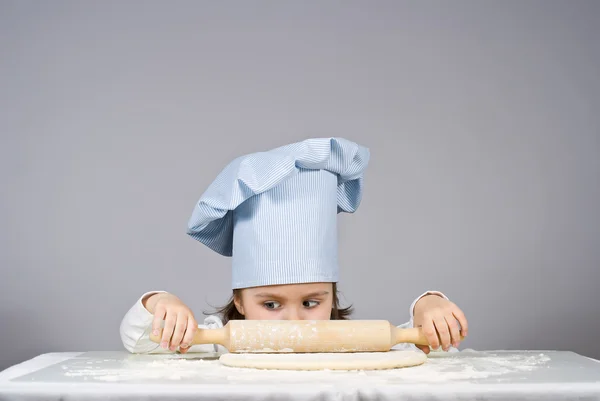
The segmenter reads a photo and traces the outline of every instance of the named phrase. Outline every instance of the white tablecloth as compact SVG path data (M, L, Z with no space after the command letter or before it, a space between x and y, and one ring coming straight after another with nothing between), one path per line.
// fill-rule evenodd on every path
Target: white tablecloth
M275 399L280 400L465 400L505 399L516 400L562 400L582 398L589 400L600 400L600 362L569 352L488 351L478 352L468 350L452 354L436 353L422 366L384 371L322 372L273 371L231 368L220 365L215 354L161 355L136 355L120 352L54 353L42 355L0 372L0 400L98 400L102 399L137 400L143 399L180 400L244 399L249 400Z

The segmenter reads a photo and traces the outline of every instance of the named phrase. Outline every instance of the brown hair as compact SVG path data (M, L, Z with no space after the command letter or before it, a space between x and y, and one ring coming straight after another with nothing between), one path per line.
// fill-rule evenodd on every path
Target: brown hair
M235 305L234 300L235 295L239 293L240 290L233 290L233 294L227 304L223 307L217 308L216 313L220 314L224 325L231 320L245 320L244 316L238 311ZM352 306L344 308L340 308L337 288L337 284L333 283L332 289L333 293L333 300L330 320L347 320L353 311Z

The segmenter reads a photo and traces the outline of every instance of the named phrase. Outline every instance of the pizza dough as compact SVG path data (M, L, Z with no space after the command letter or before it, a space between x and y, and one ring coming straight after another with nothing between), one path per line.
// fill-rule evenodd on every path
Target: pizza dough
M369 370L390 369L422 365L427 359L427 355L420 351L406 350L392 350L388 352L348 353L245 353L231 353L223 354L219 359L222 364L230 367L283 370Z

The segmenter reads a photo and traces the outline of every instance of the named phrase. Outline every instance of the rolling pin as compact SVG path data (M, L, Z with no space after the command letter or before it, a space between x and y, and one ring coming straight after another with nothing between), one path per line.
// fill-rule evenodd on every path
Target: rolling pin
M220 344L231 352L238 353L328 353L357 352L383 352L388 351L395 345L401 343L411 343L419 345L429 345L428 341L420 328L398 328L383 320L303 320L299 321L291 320L231 320L223 328L213 329L197 329L191 345L202 344ZM152 342L161 343L162 329L158 335L149 335Z

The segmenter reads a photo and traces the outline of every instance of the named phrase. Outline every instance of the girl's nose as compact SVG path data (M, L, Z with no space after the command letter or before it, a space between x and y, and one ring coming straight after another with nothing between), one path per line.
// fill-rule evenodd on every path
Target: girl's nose
M301 320L300 315L300 314L297 308L287 308L286 312L285 320Z

